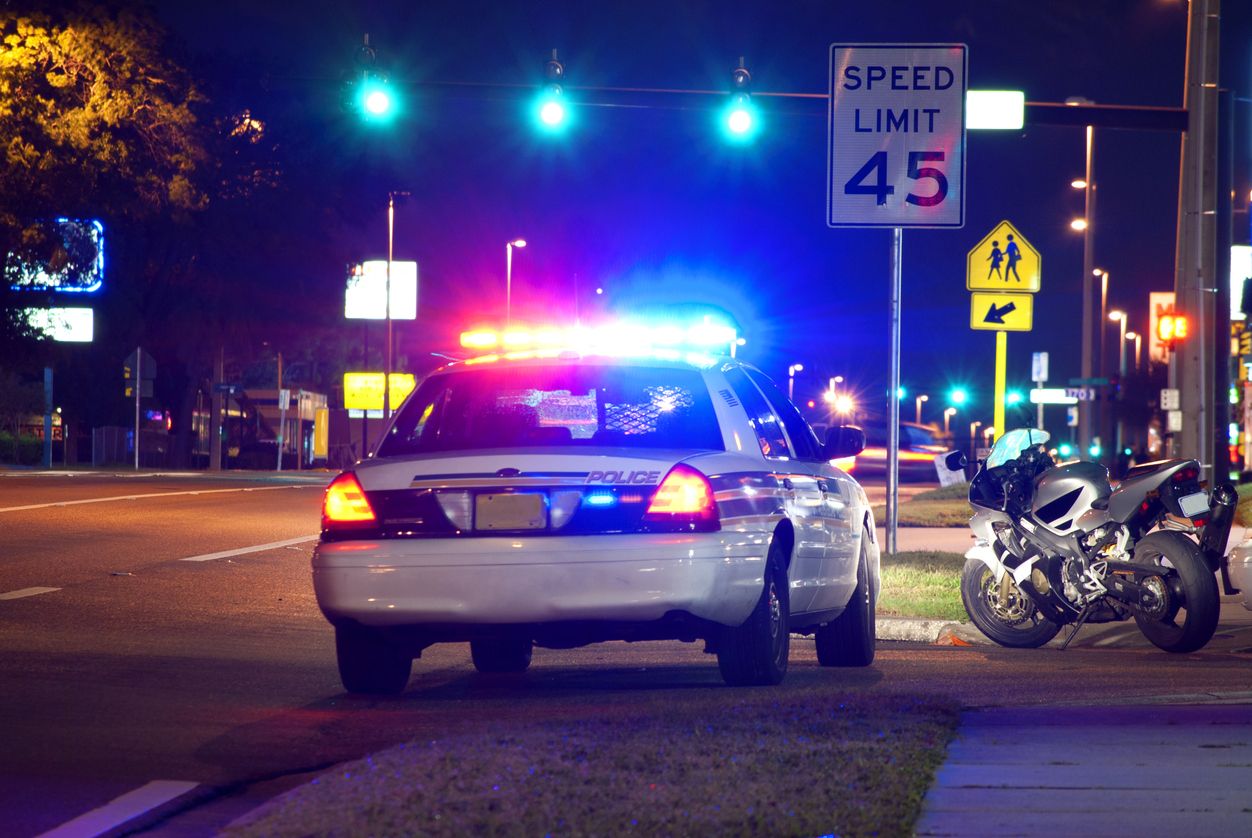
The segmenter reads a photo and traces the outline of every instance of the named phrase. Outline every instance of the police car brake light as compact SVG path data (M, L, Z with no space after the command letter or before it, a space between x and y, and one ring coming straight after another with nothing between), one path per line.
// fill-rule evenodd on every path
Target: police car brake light
M712 487L705 475L689 466L678 464L667 474L653 495L643 518L650 521L672 521L679 519L689 522L713 522L717 520L717 508Z
M342 473L328 485L323 502L322 519L323 529L338 528L355 528L373 526L378 522L359 482L353 473Z

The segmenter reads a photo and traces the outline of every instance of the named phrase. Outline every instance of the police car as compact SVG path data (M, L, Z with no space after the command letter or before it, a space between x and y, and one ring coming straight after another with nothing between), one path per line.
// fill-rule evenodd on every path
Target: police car
M616 335L601 329L523 349L506 335L462 337L467 346L508 348L442 367L425 378L398 410L372 456L336 477L327 489L312 574L319 607L334 627L340 678L349 692L384 694L404 691L414 658L435 642L467 642L479 672L524 672L535 647L570 648L607 640L701 639L729 685L777 684L786 673L791 632L814 635L818 660L824 666L867 666L874 658L879 556L871 510L861 486L830 462L861 450L865 437L857 427L833 427L821 442L784 394L758 369L730 358L682 348L670 330L659 338L637 329Z

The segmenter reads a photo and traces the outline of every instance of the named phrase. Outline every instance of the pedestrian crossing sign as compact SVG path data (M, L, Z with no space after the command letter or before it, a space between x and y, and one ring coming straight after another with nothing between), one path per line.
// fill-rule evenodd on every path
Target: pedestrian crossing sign
M1040 291L1041 258L1038 251L1007 220L999 223L968 253L966 290L1022 293L1033 293Z

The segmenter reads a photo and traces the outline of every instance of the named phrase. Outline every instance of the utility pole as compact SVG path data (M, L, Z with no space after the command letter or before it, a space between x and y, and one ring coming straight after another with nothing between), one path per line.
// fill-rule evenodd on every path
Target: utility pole
M1198 458L1205 467L1212 467L1213 446L1211 442L1215 401L1212 364L1219 359L1211 358L1215 329L1219 328L1215 300L1219 278L1216 273L1218 68L1220 27L1220 0L1189 0L1184 105L1189 120L1181 142L1175 283L1175 309L1190 318L1197 328L1191 338L1180 342L1170 361L1169 386L1179 389L1183 426L1171 445L1171 455ZM1216 478L1216 470L1206 476Z

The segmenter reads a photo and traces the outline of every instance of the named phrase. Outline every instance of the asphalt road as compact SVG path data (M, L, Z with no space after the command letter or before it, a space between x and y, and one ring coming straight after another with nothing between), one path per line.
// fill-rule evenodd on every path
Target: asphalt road
M126 827L164 835L209 835L237 816L331 765L409 739L483 726L525 725L538 718L598 713L605 705L629 703L642 691L664 691L677 703L724 690L714 660L692 643L604 644L571 651L537 650L531 672L514 679L476 675L463 645L427 649L404 696L386 700L352 698L342 692L335 665L331 631L316 608L307 570L317 525L320 485L188 477L0 476L0 772L0 820L7 835L34 835L56 828L123 795L142 799L137 807L156 806ZM793 645L792 668L781 690L827 684L832 691L945 693L972 707L1123 703L1197 694L1247 694L1252 651L1217 642L1198 654L1174 657L1148 648L1072 648L1066 652L880 642L877 662L863 671L818 668L810 641Z

